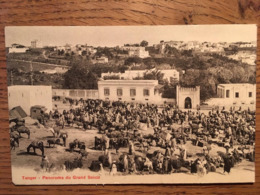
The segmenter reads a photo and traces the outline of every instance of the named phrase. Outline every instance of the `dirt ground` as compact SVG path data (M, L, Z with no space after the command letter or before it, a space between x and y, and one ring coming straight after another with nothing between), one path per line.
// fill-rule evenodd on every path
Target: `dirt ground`
M36 149L37 155L34 155L32 149L30 154L27 153L27 148L30 143L35 140L40 140L44 142L45 148L45 154L48 158L50 163L55 165L55 167L61 167L67 159L71 161L76 157L80 157L80 155L77 151L71 152L67 151L69 143L76 139L85 142L87 149L88 154L87 158L83 160L83 170L89 170L92 160L98 160L98 157L103 154L103 151L98 150L94 150L94 137L96 136L101 137L102 135L98 133L98 129L87 130L85 131L84 129L75 127L66 127L60 131L63 132L68 132L67 147L64 147L60 145L55 145L55 147L48 148L47 140L53 138L53 134L42 126L38 127L39 126L32 124L36 121L27 116L26 121L26 126L30 129L31 133L30 139L27 139L27 134L22 134L22 138L20 140L20 146L14 150L11 151L12 162L12 166L22 168L28 168L40 171L40 166L42 158L41 155L41 151ZM244 160L239 164L232 169L238 170L244 174L249 173L251 174L255 170L254 163ZM193 155L187 159L196 159L203 152L201 147L196 146L192 145L191 141L188 141L185 145L188 154L192 154ZM124 153L128 153L128 148L120 148L119 152L117 155L115 149L111 150L112 159L118 161L120 155ZM216 145L217 144L212 144L212 150L210 151L210 155L217 156L217 151L225 152L225 149ZM60 111L64 109L69 109L69 104L63 104L60 102L54 102L53 105L57 104ZM148 152L152 153L157 150L160 150L163 154L166 150L159 147L151 147ZM151 128L146 131L143 131L144 134L148 134L154 132ZM136 147L136 151L138 155L145 155ZM223 168L218 168L217 173L223 174ZM180 150L176 149L175 153L178 154ZM109 172L108 168L105 168L105 172ZM189 174L185 174L188 176Z

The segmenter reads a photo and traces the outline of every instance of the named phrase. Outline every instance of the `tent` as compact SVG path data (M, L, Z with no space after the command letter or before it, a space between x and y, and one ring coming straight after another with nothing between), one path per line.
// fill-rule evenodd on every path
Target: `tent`
M12 108L9 112L9 120L15 119L18 118L22 118L27 117L27 115L23 109L22 110L21 106L19 106Z

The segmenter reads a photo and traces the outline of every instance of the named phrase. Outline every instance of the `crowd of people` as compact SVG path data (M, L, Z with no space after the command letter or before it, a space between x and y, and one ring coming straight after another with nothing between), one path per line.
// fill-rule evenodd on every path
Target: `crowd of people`
M181 167L185 167L192 172L203 172L214 171L219 167L223 167L225 172L230 172L231 167L245 158L254 161L255 120L255 111L230 108L213 109L207 113L198 109L196 110L181 110L173 105L166 105L159 107L153 104L149 104L120 102L111 102L99 100L70 100L70 109L59 112L58 106L49 116L56 120L56 125L63 128L67 125L75 125L86 130L96 128L104 135L100 138L95 138L95 149L104 150L104 157L102 161L97 162L102 168L107 165L114 174L116 165L118 170L136 172L146 170L150 172L164 173L168 173L174 170L180 170ZM129 151L126 157L121 157L119 161L115 162L109 157L111 149L115 148L117 153L120 152L119 147L129 147ZM191 140L194 146L201 147L203 151L203 157L197 157L193 152L186 149L185 145L188 140ZM225 153L211 154L210 152L212 143L226 149ZM152 147L159 147L166 152L156 151L150 157L147 150ZM154 131L148 134L144 133L139 129L151 129ZM142 148L139 153L135 151L137 146ZM190 156L196 156L196 160L191 160ZM128 167L127 169L121 168L119 167ZM105 163L104 159L110 162ZM249 148L249 152L244 151ZM127 159L128 166L125 159Z

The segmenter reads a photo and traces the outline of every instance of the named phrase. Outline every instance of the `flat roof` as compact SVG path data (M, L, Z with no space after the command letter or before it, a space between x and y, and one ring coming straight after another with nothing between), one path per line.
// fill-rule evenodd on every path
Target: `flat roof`
M107 80L97 81L100 82L107 82L105 83L109 82L113 82L118 83L118 82L123 83L130 83L128 82L135 83L155 83L159 81L157 80L122 80L124 79L120 80L119 79L117 80Z
M245 83L229 83L227 84L218 84L218 86L224 86L222 87L229 86L240 86L251 85L255 85L257 84Z
M8 88L18 88L16 87L23 88L31 88L46 87L53 87L50 85L10 85L12 86L8 86Z
M8 91L15 91L24 90L28 90L26 91L41 89L39 90L43 89L47 89L50 90L48 89L52 90L52 86L40 85L11 85L13 86L8 86Z
M153 85L158 85L158 80L101 80L103 81L98 81L98 84L120 84L118 85L123 84L127 84L136 85L134 84L141 85L139 84L146 85L146 84Z

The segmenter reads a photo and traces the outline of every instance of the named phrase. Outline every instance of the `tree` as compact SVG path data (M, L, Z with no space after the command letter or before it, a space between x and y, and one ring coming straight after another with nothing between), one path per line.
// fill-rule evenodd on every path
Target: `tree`
M164 82L163 78L164 76L165 75L158 70L155 70L151 72L145 72L143 77L145 81L146 80L158 80L158 82L159 84L163 84Z
M66 72L64 76L64 88L73 89L97 89L97 76L90 71L87 70L86 67L81 66L77 65L74 65L71 69Z
M125 61L125 65L138 64L142 63L142 59L138 57L129 57L131 58L127 58Z
M232 68L233 74L233 78L230 79L231 83L243 83L248 82L248 79L245 77L247 76L243 67L239 66L237 67L233 69Z
M158 80L159 85L160 84L164 84L165 82L164 78L163 80L164 74L164 73L159 72L161 71L155 70L154 71L148 72L149 71L145 72L144 72L143 76L139 76L132 79L135 80Z
M233 72L230 70L223 67L213 67L208 69L209 74L213 75L216 79L218 82L219 83L229 83L231 78L233 77Z
M140 43L141 48L142 47L144 47L148 46L148 42L144 40Z
M180 55L179 49L178 51L175 47L172 47L168 45L166 45L164 52L167 56L175 56L179 57Z
M81 55L84 56L88 55L87 54L87 51L83 50L85 51L82 51Z
M147 67L148 68L150 69L155 67L157 64L154 60L153 58L149 57L148 58L144 58L143 61L143 62Z
M209 74L207 70L189 69L191 70L187 70L185 74L184 73L183 78L180 83L182 87L193 87L200 86L200 99L203 101L210 98L214 96L216 88L215 83L216 85L216 82L213 76Z
M120 80L120 76L118 75L112 75L108 76L104 76L104 80Z
M196 87L194 86L198 85L199 81L201 80L200 75L200 71L196 69L188 69L185 74L184 74L182 79L180 83L182 86L187 87Z
M176 84L166 82L163 87L162 97L165 98L176 98Z
M110 60L111 59L114 57L109 48L107 47L101 48L103 47L98 47L97 50L96 54L94 55L99 57L103 56L107 56Z
M64 55L65 51L62 49L63 50L58 50L58 55Z

